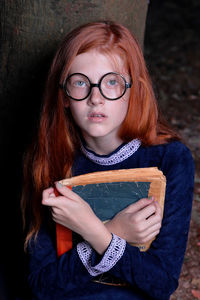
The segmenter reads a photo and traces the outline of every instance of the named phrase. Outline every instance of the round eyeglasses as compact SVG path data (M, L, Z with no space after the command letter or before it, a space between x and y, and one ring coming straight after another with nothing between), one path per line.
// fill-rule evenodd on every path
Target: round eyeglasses
M61 86L67 96L76 101L81 101L85 99L89 96L91 92L93 87L98 87L100 92L103 97L109 100L116 100L122 97L125 93L127 89L131 87L132 83L127 83L125 78L120 74L113 72L109 72L101 77L98 83L92 83L87 76L81 73L74 73L68 76L65 80Z

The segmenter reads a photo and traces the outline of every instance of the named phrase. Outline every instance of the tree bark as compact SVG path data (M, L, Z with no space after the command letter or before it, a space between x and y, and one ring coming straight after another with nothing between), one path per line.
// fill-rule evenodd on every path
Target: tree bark
M21 293L20 288L23 284L23 252L22 225L20 211L20 198L22 179L22 159L23 153L30 141L37 123L46 76L52 59L58 45L68 31L79 25L90 21L107 20L114 20L128 27L137 37L141 45L143 44L145 25L148 4L146 0L44 0L0 0L0 64L1 68L0 77L0 144L2 152L0 165L3 169L4 180L2 182L2 210L5 222L1 225L5 248L2 265L6 273L6 279L10 288L16 295ZM10 178L15 179L10 187Z

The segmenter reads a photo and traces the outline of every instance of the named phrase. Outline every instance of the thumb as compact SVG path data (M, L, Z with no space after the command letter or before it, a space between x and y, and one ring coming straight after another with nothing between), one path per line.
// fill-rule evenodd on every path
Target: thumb
M143 198L136 202L128 206L126 209L128 213L134 213L144 208L150 204L154 201L154 197L153 196L148 198Z
M73 198L73 194L71 186L67 186L67 187L60 183L61 182L57 182L55 183L57 195L61 194L61 195L71 198Z

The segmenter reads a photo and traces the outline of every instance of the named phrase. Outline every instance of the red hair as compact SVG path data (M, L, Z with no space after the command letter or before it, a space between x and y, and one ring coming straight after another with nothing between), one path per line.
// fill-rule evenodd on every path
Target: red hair
M157 104L152 87L141 49L137 41L129 31L122 25L112 22L100 22L96 23L91 23L78 27L68 34L60 46L52 63L46 85L43 107L37 140L34 146L27 155L25 160L24 175L25 181L22 199L22 207L24 219L28 216L28 232L26 242L30 239L33 234L37 233L46 214L43 210L41 203L41 198L42 190L54 184L55 181L71 175L71 170L76 150L79 145L80 132L72 118L70 110L65 108L64 103L65 97L62 90L59 88L59 84L63 82L67 75L74 59L77 55L88 51L94 49L111 57L115 54L122 56L130 74L132 81L129 104L127 115L119 131L119 135L123 141L128 142L135 138L139 138L143 145L152 145L165 143L173 139L178 139L177 134L171 130L163 120L158 112Z

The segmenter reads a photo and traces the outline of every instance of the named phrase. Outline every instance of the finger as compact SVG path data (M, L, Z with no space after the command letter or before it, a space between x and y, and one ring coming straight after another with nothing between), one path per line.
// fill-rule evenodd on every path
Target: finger
M130 213L134 213L140 210L149 205L154 201L154 197L150 197L148 198L143 198L138 201L137 202L132 204L128 206L125 210Z
M141 243L147 243L152 240L156 238L155 237L159 234L159 230L155 230L157 231L150 233L152 234L149 234L145 237L142 239Z
M51 210L52 215L62 215L62 209L58 208L60 207L54 206L53 206Z
M53 192L49 194L49 197L54 197L55 199L56 196L54 192Z
M152 231L153 230L159 228L161 228L162 220L162 219L161 215L157 215L155 214L151 216L146 220L145 225L145 227Z
M141 221L146 220L150 217L155 214L156 209L155 205L152 204L147 206L141 209L136 213L134 213L134 218L136 222L140 222Z
M42 199L42 204L48 206L55 207L59 207L61 206L63 202L62 202L64 197L54 197L49 195L49 197L46 197Z
M52 187L45 189L42 193L42 199L46 199L50 197L49 196L54 192L54 189Z
M155 200L154 204L156 208L156 210L155 214L158 215L162 216L162 210L160 204L156 201Z
M156 201L155 201L151 204L153 204L155 208L155 212L148 217L147 216L147 220L149 220L151 224L158 222L156 223L161 223L162 219L162 210L160 204Z
M62 225L61 222L61 221L57 215L58 214L53 214L52 212L52 218L55 223L58 223Z
M59 213L56 211L52 209L52 218L56 223L58 221L59 217Z
M73 192L70 188L63 185L59 182L57 182L55 183L56 187L56 190L57 188L58 192L64 196L66 196L66 197L71 199L75 199L77 198L77 194Z
M145 235L149 235L155 232L156 231L160 231L161 225L161 224L162 223L158 222L154 224L153 224L148 227L147 228L145 232Z

